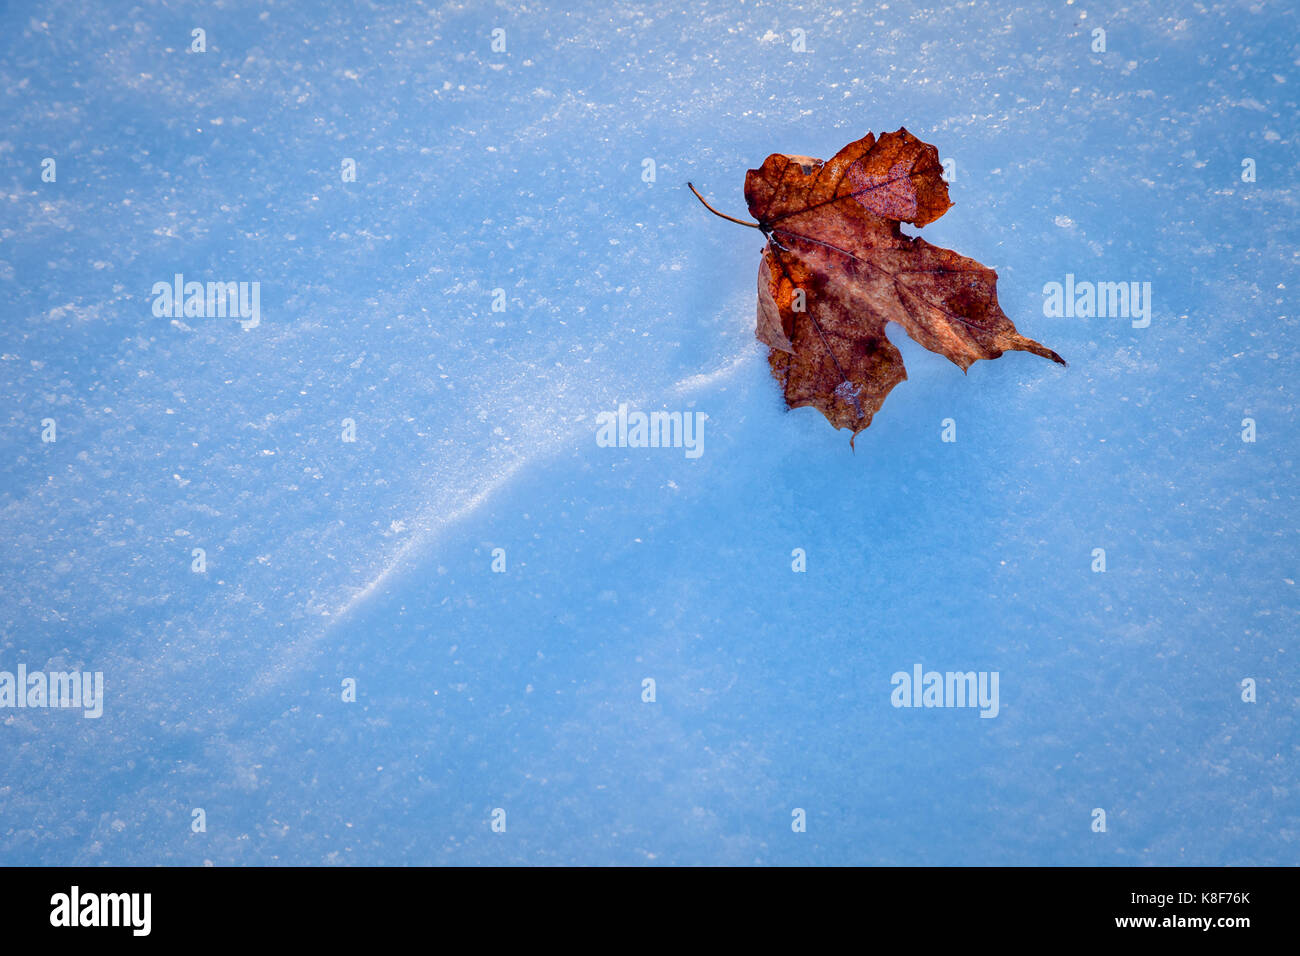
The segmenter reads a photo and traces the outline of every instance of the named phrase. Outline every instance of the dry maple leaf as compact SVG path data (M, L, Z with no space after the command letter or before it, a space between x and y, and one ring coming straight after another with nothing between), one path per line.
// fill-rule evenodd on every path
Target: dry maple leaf
M948 358L965 371L977 359L993 359L1010 350L1027 351L1066 365L1057 353L1019 334L997 303L996 272L980 263L901 232L901 221L924 227L951 208L937 150L901 129L877 138L871 133L841 149L830 161L774 153L746 176L745 197L756 224L719 213L688 183L693 193L717 216L762 230L767 240L759 267L756 337L768 346L771 372L782 385L788 407L815 406L837 428L852 428L853 437L868 426L890 390L907 377L901 355L884 334L887 322L897 322L917 343Z

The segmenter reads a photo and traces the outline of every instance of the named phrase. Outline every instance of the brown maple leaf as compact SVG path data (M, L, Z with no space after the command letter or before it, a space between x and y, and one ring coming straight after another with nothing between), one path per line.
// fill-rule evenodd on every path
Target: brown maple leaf
M997 303L996 272L980 263L901 232L901 221L924 227L951 208L937 149L901 129L877 138L871 133L841 149L830 161L774 153L746 176L745 195L756 224L719 213L688 183L692 191L715 215L762 230L767 240L759 267L756 337L768 346L771 372L782 385L788 407L816 406L836 428L852 428L853 438L868 425L891 389L907 377L901 355L884 334L887 322L896 322L919 344L946 357L965 370L978 359L994 359L1009 350L1024 350L1066 365L1057 353L1019 334Z

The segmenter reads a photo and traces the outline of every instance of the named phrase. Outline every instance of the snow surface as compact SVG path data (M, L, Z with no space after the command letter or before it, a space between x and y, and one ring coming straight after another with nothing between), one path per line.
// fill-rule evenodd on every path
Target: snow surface
M98 721L69 710L0 709L0 863L25 864L769 863L774 864L1300 864L1296 551L1297 13L1290 3L590 3L233 3L9 4L0 13L0 184L0 669L103 671L107 701ZM952 210L922 234L998 269L1001 303L1021 330L1067 357L1068 370L1020 352L961 371L890 328L910 373L855 445L811 409L786 412L752 331L760 234L709 216L682 185L689 178L722 210L744 216L743 173L773 151L827 157L851 139L905 125L955 163ZM891 675L914 666L1000 674L1000 714L891 706ZM152 286L180 272L190 279L261 282L261 323L154 316ZM618 407L706 413L704 451L596 447L595 416ZM1044 317L1043 284L1077 279L1152 282L1153 320ZM188 53L193 27L206 29L207 53Z

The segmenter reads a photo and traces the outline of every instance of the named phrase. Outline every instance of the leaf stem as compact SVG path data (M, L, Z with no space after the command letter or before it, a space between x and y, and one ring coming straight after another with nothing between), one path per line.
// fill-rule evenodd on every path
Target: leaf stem
M701 203L711 212L715 215L726 220L745 226L762 230L762 226L756 223L749 222L723 213L717 210L706 201L695 188L691 182L687 182L687 186Z

